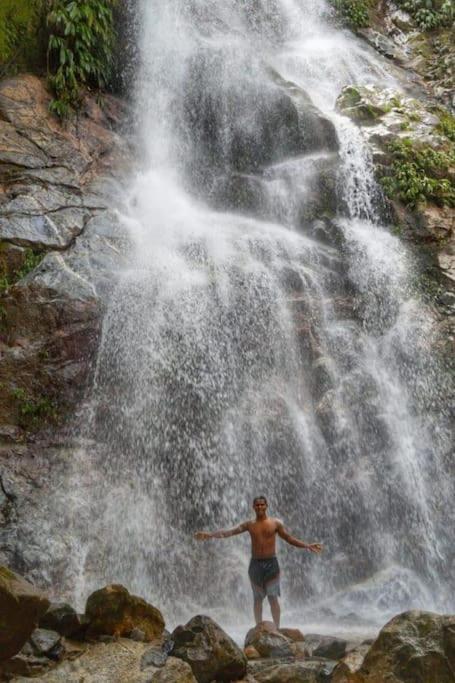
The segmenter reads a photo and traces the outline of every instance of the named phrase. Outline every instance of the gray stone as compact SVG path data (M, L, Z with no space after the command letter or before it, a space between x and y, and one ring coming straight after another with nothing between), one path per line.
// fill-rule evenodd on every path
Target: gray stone
M171 635L174 643L172 655L185 661L190 665L194 675L199 683L210 683L214 680L224 682L239 680L245 676L247 664L246 656L235 643L209 616L196 616L184 626L178 626Z
M59 651L59 646L61 642L61 635L55 631L41 628L37 628L32 634L30 638L30 642L37 656L48 656L55 654Z
M168 658L168 653L161 648L156 647L152 647L143 654L141 661L141 671L151 666L158 667L164 666Z

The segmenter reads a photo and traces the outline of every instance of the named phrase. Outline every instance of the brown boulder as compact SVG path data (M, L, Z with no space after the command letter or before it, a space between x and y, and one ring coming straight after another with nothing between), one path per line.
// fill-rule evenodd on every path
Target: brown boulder
M171 655L183 660L189 664L198 683L211 683L214 679L218 682L228 682L242 679L246 675L247 661L245 655L235 643L210 617L198 615L190 620L185 626L178 626L172 634L171 639L174 645Z
M415 610L398 615L386 624L368 651L360 668L354 672L345 671L344 677L335 677L336 683L415 683L453 683L455 679L455 616L446 616Z
M0 567L0 661L8 659L18 653L36 627L41 616L47 609L49 605L49 601L46 596L24 579L5 567Z
M292 657L294 653L291 645L291 641L276 629L275 625L271 622L261 622L248 632L245 639L245 648L252 646L257 650L261 657Z
M87 600L85 613L89 623L87 635L101 635L126 636L130 634L133 629L140 629L145 635L147 642L161 637L165 624L161 612L141 598L130 594L122 585L110 585L91 594Z

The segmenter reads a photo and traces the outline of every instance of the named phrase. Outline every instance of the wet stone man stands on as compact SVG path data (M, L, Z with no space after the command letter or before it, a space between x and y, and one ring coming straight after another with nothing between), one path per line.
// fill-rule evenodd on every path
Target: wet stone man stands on
M196 532L195 538L202 541L213 539L228 538L248 531L251 537L252 555L249 567L249 576L252 587L254 599L254 615L256 624L262 622L262 614L263 600L267 595L270 605L274 624L279 629L280 619L280 605L278 599L280 595L280 570L276 554L276 538L277 534L291 545L317 553L322 552L322 546L319 542L309 544L297 539L289 534L280 520L267 516L268 503L264 495L254 498L253 506L256 516L256 520L245 522L230 530L223 530L212 532Z

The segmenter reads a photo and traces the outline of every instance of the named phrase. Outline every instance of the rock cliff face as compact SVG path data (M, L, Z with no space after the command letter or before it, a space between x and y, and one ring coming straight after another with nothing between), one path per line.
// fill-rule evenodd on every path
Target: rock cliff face
M345 87L338 100L338 109L358 124L370 149L378 180L382 183L388 200L389 220L402 239L416 246L415 259L424 264L419 286L425 299L436 308L440 315L441 345L448 357L452 352L454 339L455 288L455 184L454 168L455 164L454 71L455 56L451 28L445 25L436 30L425 31L410 14L389 0L380 0L371 12L371 25L357 32L394 65L401 86L398 90L351 86Z
M48 112L50 96L42 79L27 75L0 82L0 484L0 527L3 531L1 544L9 563L21 566L21 558L12 559L11 523L17 516L17 503L39 480L52 460L47 447L47 435L57 433L71 416L86 387L101 325L106 291L113 286L114 272L118 270L128 246L112 207L112 199L130 162L128 142L120 133L126 120L125 104L114 97L106 95L98 102L95 96L86 96L78 117L63 125Z
M91 97L87 97L78 118L64 127L47 111L50 97L42 81L32 76L23 76L0 83L0 292L1 332L0 379L2 386L0 405L0 423L4 441L22 441L26 431L34 431L59 422L63 412L71 409L84 387L98 333L104 291L110 284L112 266L117 266L125 250L123 238L116 232L116 217L109 209L112 186L127 161L126 144L113 129L119 127L125 113L119 101L106 95L101 106Z

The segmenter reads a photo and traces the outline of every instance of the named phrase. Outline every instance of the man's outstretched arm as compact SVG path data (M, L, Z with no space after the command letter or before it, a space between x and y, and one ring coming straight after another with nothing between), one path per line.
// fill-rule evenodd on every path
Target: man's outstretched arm
M194 538L197 540L208 540L213 538L218 539L226 538L240 534L246 532L248 529L248 523L246 522L232 529L228 530L221 530L213 532L205 532L203 531L194 533Z
M310 551L316 553L320 553L324 547L319 543L313 543L309 544L302 541L290 535L284 527L283 523L279 521L277 528L277 532L279 536L285 540L289 544L299 548L306 549Z

